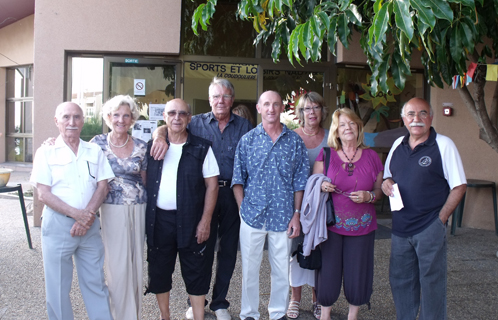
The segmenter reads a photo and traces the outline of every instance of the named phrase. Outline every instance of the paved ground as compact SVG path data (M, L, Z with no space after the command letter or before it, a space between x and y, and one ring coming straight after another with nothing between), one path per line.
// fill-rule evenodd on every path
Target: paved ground
M40 238L40 228L30 227L34 249L29 250L17 197L0 196L0 320L37 319L46 319L43 272ZM463 228L457 230L457 236L448 236L448 319L497 319L498 307L498 259L496 255L498 248L498 238L493 231L488 231ZM388 281L388 261L390 250L390 239L385 237L391 224L389 219L381 219L382 229L379 233L381 239L376 240L375 257L374 291L371 301L371 310L362 305L359 319L395 319L395 313ZM178 266L174 275L174 287L171 294L171 303L172 319L185 319L184 313L187 306L184 288ZM265 256L260 273L260 305L261 319L268 319L267 305L270 291L269 264ZM240 308L241 267L239 258L228 296L232 304L229 310L234 319L238 319ZM87 319L83 301L79 292L75 275L72 297L75 319ZM150 294L144 297L143 319L158 319L159 315L154 296ZM302 309L300 319L308 320L313 319L311 312L311 296L309 288L305 288L303 294ZM333 308L333 320L347 320L347 303L342 295ZM206 310L206 320L215 319L214 313ZM11 183L26 180L14 178ZM28 218L31 226L33 217Z

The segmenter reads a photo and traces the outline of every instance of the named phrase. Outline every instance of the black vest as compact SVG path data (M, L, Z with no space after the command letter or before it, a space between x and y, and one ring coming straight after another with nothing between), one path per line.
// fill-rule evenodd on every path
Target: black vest
M205 180L202 173L203 165L206 156L211 143L207 140L188 133L187 140L183 147L177 173L177 236L178 248L185 248L193 245L197 245L197 241L195 237L197 225L201 219L204 208L204 200L206 191ZM157 211L156 206L159 187L161 183L161 175L163 164L163 160L157 161L150 156L150 150L153 142L149 140L147 151L148 162L147 173L147 196L146 225L147 243L149 247L154 247L154 227ZM162 183L168 183L168 181L163 181Z

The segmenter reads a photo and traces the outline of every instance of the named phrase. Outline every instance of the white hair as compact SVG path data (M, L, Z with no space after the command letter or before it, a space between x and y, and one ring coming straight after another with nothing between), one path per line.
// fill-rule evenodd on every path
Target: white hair
M56 108L54 117L55 116L60 122L62 120L63 110L66 105L71 104L75 105L76 106L80 109L82 115L84 114L83 110L80 105L70 101L68 101L66 102L60 103Z

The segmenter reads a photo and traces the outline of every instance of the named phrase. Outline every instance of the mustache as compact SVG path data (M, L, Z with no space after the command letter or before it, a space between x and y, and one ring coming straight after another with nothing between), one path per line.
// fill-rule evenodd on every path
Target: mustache
M421 122L413 122L408 125L411 127L425 127L425 123Z

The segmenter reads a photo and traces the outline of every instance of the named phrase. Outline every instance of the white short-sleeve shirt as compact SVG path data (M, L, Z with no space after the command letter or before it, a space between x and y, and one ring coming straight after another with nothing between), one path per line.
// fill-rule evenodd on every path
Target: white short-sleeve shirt
M163 163L161 179L161 183L159 189L157 203L157 207L158 207L164 210L177 210L177 204L176 202L177 198L177 176L178 168L184 144L175 144L171 143L167 153L166 154ZM207 154L203 163L203 177L207 178L220 175L219 167L211 147L209 147Z
M30 181L36 188L38 184L43 184L51 187L51 192L65 203L80 210L86 208L94 193L97 188L97 182L113 178L114 174L108 162L101 149L98 145L86 142L80 139L77 155L73 152L59 136L56 140L54 146L42 146L37 150L33 164L33 168Z

